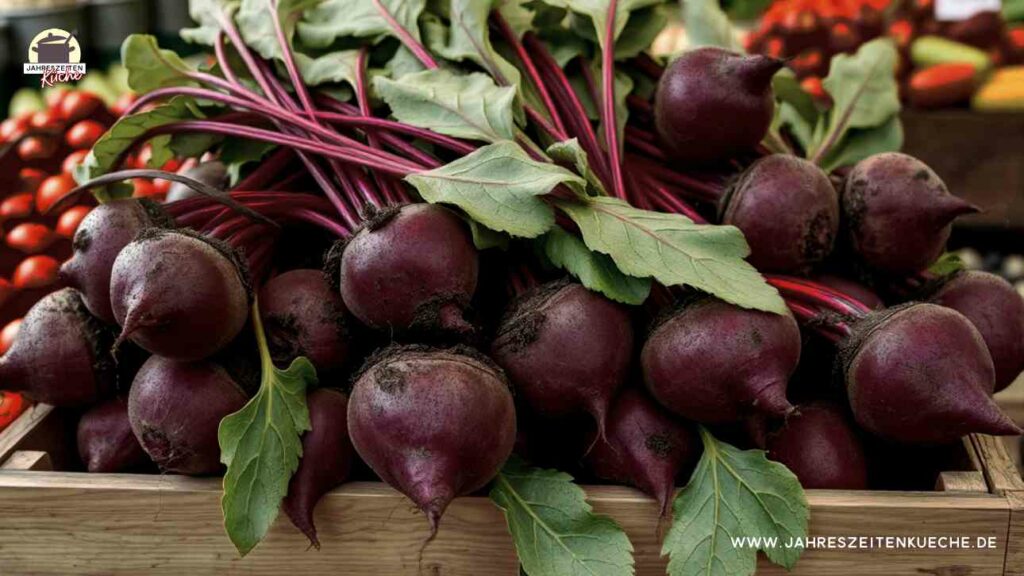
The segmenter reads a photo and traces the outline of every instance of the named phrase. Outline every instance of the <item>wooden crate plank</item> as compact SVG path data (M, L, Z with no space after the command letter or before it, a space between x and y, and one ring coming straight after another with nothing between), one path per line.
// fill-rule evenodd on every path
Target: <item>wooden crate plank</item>
M16 451L23 450L48 451L54 469L62 470L77 469L79 465L75 437L75 429L78 419L65 410L61 410L45 404L36 404L26 410L0 434L0 462L7 461Z
M982 465L982 470L993 494L1004 494L1010 491L1019 491L1024 490L1024 482L1013 460L1007 452L1005 444L1000 438L980 435L971 435L970 440L975 451L979 455Z
M969 492L988 493L988 485L982 472L978 471L953 471L951 472L941 472L937 480L936 490L942 492Z
M445 515L438 538L419 555L427 530L426 520L399 494L377 483L351 483L331 493L321 502L316 514L323 550L309 550L301 534L281 518L266 541L245 559L239 559L222 531L219 481L166 476L100 475L0 471L0 573L137 575L266 575L288 573L358 576L433 574L449 576L515 575L516 562L501 513L485 497L458 498ZM985 494L852 492L809 491L813 536L944 536L997 537L998 547L993 550L809 550L792 575L820 576L953 574L952 567L964 566L972 576L1003 574L1009 513L1006 499ZM636 548L639 576L664 575L656 533L658 511L653 501L626 487L591 487L587 489L596 511L614 516L624 527ZM778 575L786 573L763 563L759 574Z
M0 469L11 470L44 471L52 471L53 467L52 462L48 453L44 451L17 451L0 466Z
M1010 508L1010 522L1007 539L1008 543L1007 553L1005 561L1005 576L1024 576L1024 492L1013 491L1006 494Z

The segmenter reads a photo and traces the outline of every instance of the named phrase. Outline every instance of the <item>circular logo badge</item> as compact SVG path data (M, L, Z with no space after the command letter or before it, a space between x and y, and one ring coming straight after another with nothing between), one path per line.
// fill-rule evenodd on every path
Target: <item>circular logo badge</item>
M78 40L73 34L59 28L52 28L43 31L34 37L30 45L28 57L30 63L55 64L75 64L80 63L82 58L81 50Z

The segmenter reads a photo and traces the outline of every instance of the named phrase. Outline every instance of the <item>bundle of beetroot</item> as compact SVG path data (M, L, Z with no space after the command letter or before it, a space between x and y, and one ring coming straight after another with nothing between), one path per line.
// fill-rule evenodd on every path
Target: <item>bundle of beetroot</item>
M803 110L776 60L705 46L664 65L645 53L670 7L654 0L451 2L245 0L193 2L191 40L212 46L214 63L198 70L143 35L127 39L122 56L140 100L95 146L67 200L91 189L103 203L82 222L66 272L70 285L31 311L15 346L0 362L0 382L50 403L93 406L80 425L80 449L91 470L122 470L155 463L162 472L223 476L223 511L228 535L243 555L259 544L281 509L319 546L312 513L321 496L364 468L408 497L424 514L425 546L444 525L444 513L454 499L486 490L505 514L525 574L633 573L632 544L613 519L593 514L574 478L634 485L658 501L670 574L751 574L757 551L706 544L709 537L805 536L809 511L802 488L889 487L872 472L877 459L927 446L938 454L967 434L1017 434L990 395L1021 371L1024 305L996 280L935 269L956 216L975 209L950 195L933 171L878 137L897 110L893 47L876 43L839 62L825 83L835 108ZM124 159L148 142L153 167L175 155L216 158L187 175L123 167ZM184 187L164 205L130 199L120 181L134 178L169 179ZM791 568L801 550L769 547L768 559Z

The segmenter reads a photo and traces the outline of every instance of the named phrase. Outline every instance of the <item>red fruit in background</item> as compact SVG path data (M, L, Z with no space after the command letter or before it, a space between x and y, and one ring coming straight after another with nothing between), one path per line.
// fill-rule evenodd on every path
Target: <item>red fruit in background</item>
M82 91L70 92L60 103L60 109L62 117L69 123L76 122L89 118L93 116L105 107L103 101L98 97L91 93Z
M58 88L48 92L45 96L45 102L48 108L59 113L62 101L66 97L71 93L67 88Z
M829 96L824 89L821 78L817 76L810 76L801 81L801 86L805 92L806 92L816 100L828 100Z
M16 291L13 285L5 278L0 277L0 308L14 295Z
M34 113L29 116L29 125L32 129L55 132L63 129L65 125L63 119L53 112L49 110L42 110Z
M36 191L47 175L44 171L32 168L22 168L18 173L18 193L30 192L29 193Z
M17 225L8 232L6 236L6 244L10 247L29 254L36 254L42 252L52 244L57 238L53 231L46 226L42 224L31 222L26 222Z
M53 138L45 136L29 136L20 142L17 149L19 157L22 161L29 162L40 160L45 160L51 157L57 149L57 143Z
M0 123L0 141L8 142L13 141L22 136L28 128L28 118L24 116L16 118L8 118Z
M19 318L8 323L0 332L0 355L7 352L17 335L23 320Z
M125 113L132 105L137 100L137 96L133 93L126 93L119 98L111 108L111 112L118 117L123 116Z
M0 205L0 220L5 221L15 219L26 218L31 215L34 207L33 195L29 193L22 193L6 198Z
M4 391L0 393L0 429L3 429L16 419L24 411L27 406L24 398L20 394Z
M70 190L74 189L77 185L73 178L68 174L59 174L48 178L42 182L36 193L35 201L38 212L44 215L59 200L67 194Z
M44 255L35 255L27 258L20 263L15 270L13 277L14 285L18 290L44 287L52 285L57 281L59 264L54 258Z
M89 153L89 150L77 150L72 152L67 156L62 164L62 172L65 174L73 174L75 167L83 162Z
M132 180L134 188L133 195L134 198L157 197L161 195L162 193L152 181L137 178Z
M92 208L88 206L75 206L63 212L58 220L55 231L57 235L68 239L72 239L81 222L88 214Z
M910 78L907 91L908 100L915 106L923 108L937 108L951 106L969 100L976 90L977 82L977 71L973 64L959 63L947 63L935 65L913 73Z
M87 149L92 147L105 131L105 127L101 124L95 121L89 120L82 120L71 127L67 132L65 136L65 141L72 149Z

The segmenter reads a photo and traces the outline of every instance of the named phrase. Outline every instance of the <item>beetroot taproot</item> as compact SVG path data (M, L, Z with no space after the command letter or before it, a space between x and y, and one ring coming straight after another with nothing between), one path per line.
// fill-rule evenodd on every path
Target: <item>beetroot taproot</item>
M321 270L300 269L286 272L269 280L260 291L259 298L260 309L272 358L277 365L286 366L296 357L303 356L309 359L321 376L340 369L346 362L350 345L347 312L341 297L329 284Z
M109 328L89 314L79 293L74 289L66 288L45 296L31 308L22 321L18 334L11 347L0 359L0 389L20 392L32 400L58 406L81 406L95 403L117 390L118 369L109 352L115 335Z
M241 409L248 400L247 395L222 367L210 361L183 362L152 355L141 368L135 378L128 399L128 412L132 430L142 447L162 471L197 476L216 474L222 471L218 438L218 429L222 418Z
M491 347L491 356L507 373L517 393L536 414L550 419L585 412L593 416L602 437L609 404L627 377L633 351L633 330L630 315L625 308L574 282L558 280L540 286L518 298L506 312Z
M865 264L876 271L893 275L917 273L927 268L944 252L953 221L960 216L977 212L978 208L950 193L941 179L923 162L905 154L892 152L877 154L857 163L847 176L841 198L842 210L850 246Z
M737 422L755 413L781 419L793 409L786 397L787 383L797 368L801 351L801 336L797 323L791 315L781 315L743 309L710 297L700 297L681 306L655 326L643 347L641 361L645 383L656 400L671 411L690 420L705 423L722 423Z
M311 428L302 438L302 458L296 471L290 481L287 495L282 504L283 509L295 526L301 530L318 550L320 546L313 517L315 507L323 495L346 480L351 470L354 454L348 431L347 420L348 398L342 391L322 387L309 393L307 399Z
M443 336L470 335L475 329L464 317L477 286L478 274L478 256L467 227L454 213L440 206L422 203L385 208L371 215L361 230L348 240L338 262L340 291L345 304L355 317L372 329L400 334L412 333Z
M208 357L232 341L239 333L247 320L250 300L248 278L245 266L230 247L186 231L149 228L125 247L115 259L110 281L110 298L115 317L122 330L119 340L129 339L152 353L180 360L196 360Z
M588 466L600 478L637 487L658 500L662 516L668 512L676 479L689 473L695 465L700 453L700 443L693 431L648 397L647 393L639 389L627 388L614 400L608 415L605 440L598 439L586 458Z
M132 430L130 424L126 398L115 397L93 407L83 414L77 426L77 444L78 452L88 471L95 473L113 473L133 471L144 467L150 463L150 459L139 443Z
M1024 301L1010 283L998 276L984 272L966 271L956 275L941 285L929 298L930 302L953 309L964 315L978 329L992 357L996 374L994 391L998 392L1011 384L1024 369Z
M1020 429L1003 414L991 398L995 380L995 371L991 357L981 335L968 319L954 310L933 304L915 303L895 307L873 313L855 326L852 335L844 341L840 352L850 406L859 425L870 432L891 441L920 444L939 444L953 441L969 433L1000 435L1020 434Z
M781 427L768 435L766 448L769 458L783 464L795 474L805 489L839 489L862 490L868 487L868 469L864 448L853 423L844 410L835 404L816 402L797 407Z
M704 163L728 159L732 155L752 149L761 142L769 127L774 113L774 97L771 88L772 77L785 63L780 60L760 55L748 56L713 47L704 47L687 52L671 63L660 78L655 101L655 123L660 140L671 157L684 162Z
M743 172L726 195L722 208L722 223L736 226L743 232L751 247L750 262L760 270L779 272L802 272L831 254L839 228L839 197L828 176L817 165L789 154L773 154L759 159Z
M170 227L174 224L157 204L149 200L124 199L107 202L96 207L84 218L75 232L72 243L73 256L60 267L60 277L66 284L79 290L88 309L93 315L108 323L114 323L115 319L110 300L110 280L114 262L119 253L143 230L153 226Z
M516 415L511 392L502 371L485 357L467 348L442 349L419 346L392 346L372 357L355 381L349 401L348 416L349 434L356 451L381 479L407 496L426 514L432 535L436 533L441 516L453 498L480 490L493 479L510 454L516 439Z

